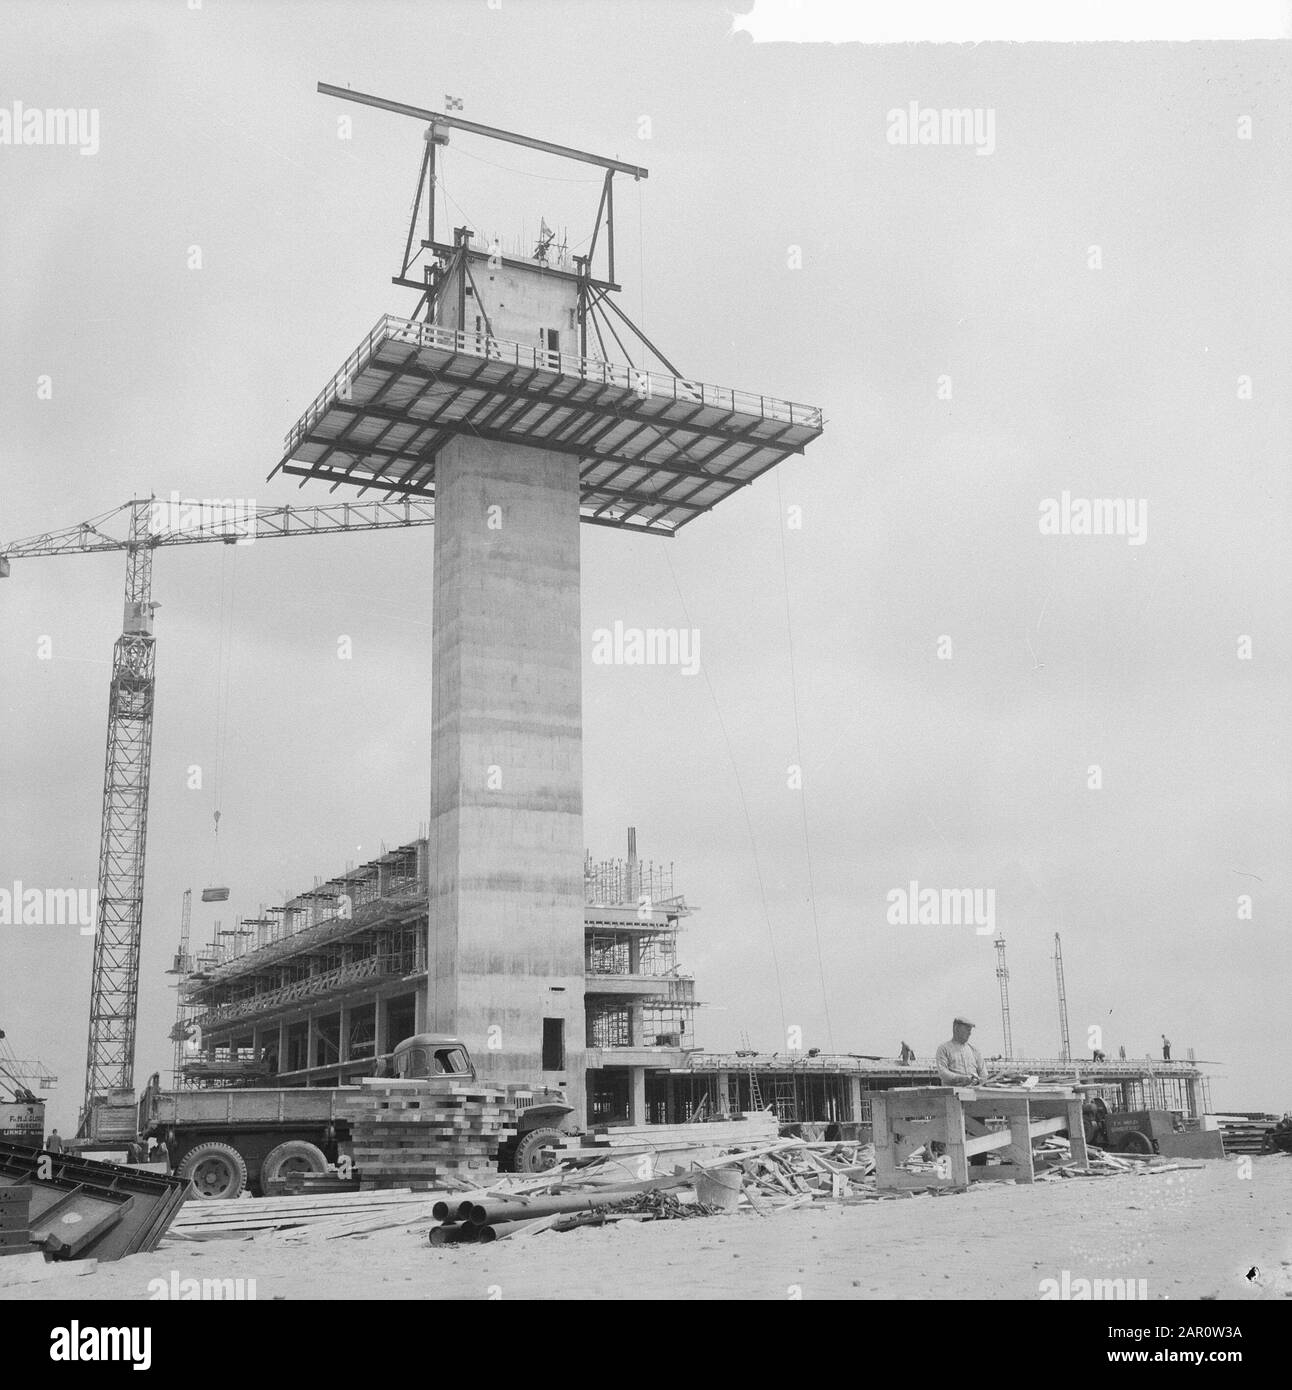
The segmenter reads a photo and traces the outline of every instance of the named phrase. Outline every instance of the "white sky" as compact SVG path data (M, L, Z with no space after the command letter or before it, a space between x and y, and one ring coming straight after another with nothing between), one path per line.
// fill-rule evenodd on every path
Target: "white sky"
M967 1011L985 1053L1001 1050L994 949L970 928L889 926L885 894L902 885L993 888L1009 950L1016 1050L1056 1055L1053 932L1062 931L1074 1051L1101 1025L1106 1051L1156 1052L1160 1033L1212 1062L1217 1108L1287 1108L1288 852L1288 48L1273 44L892 47L750 44L720 4L204 4L5 5L0 105L97 109L100 151L0 146L0 540L69 525L147 491L306 505L329 498L322 485L266 480L286 431L380 314L412 309L396 272L422 144L417 123L316 96L318 79L436 108L460 95L465 117L648 165L649 182L617 181L623 307L695 378L824 406L829 426L816 446L668 542L584 528L583 627L699 627L703 673L585 665L585 839L597 858L623 854L627 824L700 907L682 943L702 999L701 1043L785 1049L784 1026L801 1026L806 1046L892 1054L903 1037L926 1056ZM212 878L212 779L220 764L225 907L195 909L194 938L416 834L429 812L430 531L158 551L158 676L137 1079L170 1066L171 980L182 891ZM124 556L16 561L0 592L0 885L94 886L109 663L119 623ZM19 1057L43 1057L62 1077L51 1117L66 1131L81 1097L91 944L71 927L0 927L0 1021ZM529 235L544 217L583 237L597 197L596 172L461 136L443 165L451 222ZM1038 504L1063 492L1148 499L1148 541L1038 534ZM888 144L887 112L908 106L992 109L995 151ZM233 588L233 649L220 664L221 590ZM220 681L231 688L224 748L215 735Z

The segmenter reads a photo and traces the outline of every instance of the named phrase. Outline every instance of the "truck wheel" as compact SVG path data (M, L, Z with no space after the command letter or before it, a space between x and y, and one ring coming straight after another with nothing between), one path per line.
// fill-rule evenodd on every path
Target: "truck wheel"
M1153 1143L1149 1137L1140 1131L1126 1131L1122 1137L1120 1148L1121 1152L1145 1154L1151 1154L1155 1152Z
M267 1184L292 1174L326 1174L329 1167L326 1156L315 1144L300 1140L285 1142L272 1149L261 1165L260 1178L261 1190L265 1190Z
M230 1199L238 1197L245 1189L247 1182L247 1167L242 1155L229 1144L211 1142L198 1145L185 1155L177 1170L179 1176L188 1179L194 1196L201 1199Z
M553 1168L558 1160L558 1152L555 1146L565 1141L566 1137L561 1131L550 1127L535 1129L521 1136L516 1145L514 1159L514 1171L521 1173L538 1173Z

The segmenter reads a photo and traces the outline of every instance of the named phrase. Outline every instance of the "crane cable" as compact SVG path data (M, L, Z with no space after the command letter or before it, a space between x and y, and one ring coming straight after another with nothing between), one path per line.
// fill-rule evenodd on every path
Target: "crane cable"
M749 837L759 895L767 931L771 959L776 986L783 1034L788 1036L788 1027L783 988L774 935L753 823L731 740L707 668L700 666L713 704L736 784ZM688 628L692 626L685 599L673 567L671 555L665 549L665 558Z
M221 571L217 664L216 670L215 761L212 778L214 835L214 873L217 885L221 877L219 829L221 819L231 694L231 670L236 587L236 559L231 563L229 556L237 547L227 546L222 554Z
M776 475L778 514L785 606L788 659L790 678L795 741L795 761L802 769L801 736L791 615L787 555L785 538L786 516L783 502L781 474L778 469ZM799 796L806 867L825 1022L827 1042L832 1053L835 1047L830 1016L826 979L815 888L806 803L806 792L800 780Z

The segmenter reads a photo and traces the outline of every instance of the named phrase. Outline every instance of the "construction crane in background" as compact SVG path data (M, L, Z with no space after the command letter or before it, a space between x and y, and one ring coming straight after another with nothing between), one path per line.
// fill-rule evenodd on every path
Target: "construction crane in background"
M58 1078L43 1061L16 1058L8 1044L0 1041L0 1081L7 1082L16 1097L38 1090L43 1091L51 1089L58 1084ZM5 1033L0 1029L0 1040L4 1039Z
M1008 1060L1013 1057L1012 1028L1008 990L1009 973L1006 961L1005 948L1006 944L1003 935L997 937L994 943L998 958L996 974L999 983L1003 1038L1003 1057Z
M110 685L98 877L98 893L85 1090L79 1130L84 1133L93 1099L113 1089L132 1090L133 1080L150 764L155 690L155 647L151 577L153 550L165 546L206 543L245 544L266 539L431 525L434 521L434 502L407 498L373 502L240 510L223 504L183 502L174 493L170 502L141 497L81 524L0 546L0 580L9 576L13 559L124 550L127 556L123 628L115 644Z
M1054 940L1055 944L1054 955L1061 1038L1060 1061L1070 1061L1071 1057L1068 1014L1060 935L1057 931Z
M185 1003L184 983L193 970L190 950L192 889L185 889L183 896L180 942L171 967L166 973L178 977L176 985L177 995L176 1021L169 1035L174 1044L173 1065L173 1085L177 1090L181 1083L184 1048L193 1031L188 1015L192 1008Z

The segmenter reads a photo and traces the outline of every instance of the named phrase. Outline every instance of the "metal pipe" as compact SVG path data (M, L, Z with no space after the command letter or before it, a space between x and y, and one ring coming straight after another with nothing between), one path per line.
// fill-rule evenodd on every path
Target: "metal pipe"
M468 1220L475 1226L496 1225L527 1218L587 1210L611 1204L628 1196L639 1188L634 1187L626 1191L616 1188L607 1188L593 1195L573 1195L561 1197L539 1197L525 1204L492 1201L472 1204Z
M432 1228L429 1233L429 1242L433 1247L460 1243L475 1243L480 1239L479 1230L475 1226L448 1224Z

